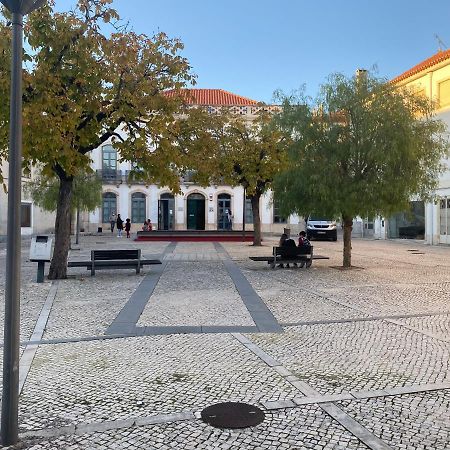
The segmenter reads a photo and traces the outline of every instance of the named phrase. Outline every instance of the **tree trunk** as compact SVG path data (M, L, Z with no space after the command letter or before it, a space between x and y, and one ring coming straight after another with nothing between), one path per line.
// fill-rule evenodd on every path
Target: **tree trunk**
M57 208L55 226L55 243L53 256L50 267L48 278L51 279L63 279L67 278L67 262L70 245L70 240L71 224L70 220L71 214L71 202L73 182L73 178L60 177L60 182Z
M343 268L351 268L351 235L352 231L353 219L349 217L343 216L343 223L344 227L343 242L344 245L343 250Z
M259 207L260 201L260 195L256 194L252 196L251 195L252 213L253 215L254 235L253 246L261 246L261 228L260 211Z

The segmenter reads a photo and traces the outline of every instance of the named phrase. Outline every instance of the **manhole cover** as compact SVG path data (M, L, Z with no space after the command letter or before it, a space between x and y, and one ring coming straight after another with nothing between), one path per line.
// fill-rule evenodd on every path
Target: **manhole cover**
M212 426L218 428L243 428L255 426L264 421L265 416L263 411L257 407L249 404L236 402L225 402L212 405L202 410L201 415L202 420Z

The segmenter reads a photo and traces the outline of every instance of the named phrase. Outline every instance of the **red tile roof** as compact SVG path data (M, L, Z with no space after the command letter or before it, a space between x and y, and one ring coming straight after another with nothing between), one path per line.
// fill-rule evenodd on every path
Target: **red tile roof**
M417 74L421 72L450 58L450 50L440 51L431 57L423 61L407 71L390 81L393 83L397 83Z
M182 89L177 91L173 90L167 91L166 95L170 96L181 95L188 104L206 106L245 106L258 105L259 102L248 98L237 95L221 89Z

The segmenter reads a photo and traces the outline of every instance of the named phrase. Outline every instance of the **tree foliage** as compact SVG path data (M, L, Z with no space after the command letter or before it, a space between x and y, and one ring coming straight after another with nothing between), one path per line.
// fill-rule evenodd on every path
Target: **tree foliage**
M112 0L78 0L77 6L73 11L61 13L54 11L52 1L30 15L24 27L24 34L30 51L23 56L27 63L24 70L23 123L24 161L42 166L44 176L56 175L60 181L55 228L55 250L49 274L49 278L65 278L70 229L69 222L73 178L86 171L90 164L90 152L105 142L113 141L123 160L137 162L146 180L163 184L178 190L178 176L174 168L181 152L170 127L175 123L181 102L179 98L166 96L164 91L181 88L194 81L188 61L179 54L183 46L179 40L169 38L162 32L151 37L131 31L121 22L117 13L111 6ZM0 95L9 91L9 53L10 29L3 20L0 24ZM6 157L8 115L3 103L0 107L0 157Z
M296 213L305 217L312 213L317 215L342 219L344 227L344 266L348 268L351 264L351 247L350 236L353 218L357 216L365 217L386 216L406 208L412 196L418 196L423 199L430 198L437 184L442 167L441 161L448 149L443 123L435 118L432 103L427 99L368 74L367 78L355 77L349 78L339 74L330 77L315 102L304 98L283 96L283 110L278 126L294 139L289 154L289 168L276 179L275 188L280 200L281 210L285 213Z
M92 212L101 205L102 199L102 181L93 174L84 174L74 177L73 184L73 191L71 201L71 211L73 212L77 209L84 211ZM41 174L26 185L26 190L32 198L33 202L44 210L51 212L56 211L58 203L59 191L59 179L55 176L48 178Z
M198 146L189 150L186 163L192 166L195 161L196 181L203 185L214 184L223 184L233 186L243 186L252 203L254 231L254 245L261 245L261 227L259 205L261 196L271 187L275 175L284 168L287 160L287 145L289 138L276 127L271 113L262 112L253 120L240 116L229 114L224 111L216 116L205 120L205 126L201 129L208 137L201 137L200 141L210 140L210 144L205 147Z

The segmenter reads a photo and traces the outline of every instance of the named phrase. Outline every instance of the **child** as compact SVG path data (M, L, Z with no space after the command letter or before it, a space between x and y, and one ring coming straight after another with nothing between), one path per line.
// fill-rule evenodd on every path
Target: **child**
M126 236L128 238L130 238L130 234L131 224L129 217L128 219L127 217L125 226Z
M307 239L305 231L301 231L299 234L299 238L298 247L310 247L311 245L309 240Z

